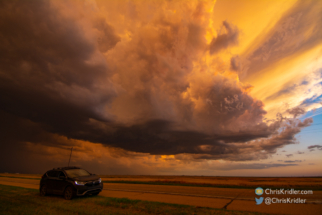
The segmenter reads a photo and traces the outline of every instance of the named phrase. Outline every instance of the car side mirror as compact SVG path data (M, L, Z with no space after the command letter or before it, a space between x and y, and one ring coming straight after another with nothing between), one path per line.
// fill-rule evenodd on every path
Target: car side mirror
M60 177L59 175L59 179L65 179L66 177L61 175Z

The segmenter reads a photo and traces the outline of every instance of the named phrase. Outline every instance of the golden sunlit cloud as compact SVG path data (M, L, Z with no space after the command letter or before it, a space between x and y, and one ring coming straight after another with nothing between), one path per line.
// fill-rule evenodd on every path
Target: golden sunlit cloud
M57 163L63 163L70 147L75 147L74 162L83 165L87 162L103 171L111 162L115 167L105 170L119 173L141 169L142 173L169 174L179 171L202 174L210 169L227 170L297 167L299 163L259 163L266 159L271 159L281 148L297 143L296 135L313 123L313 118L297 119L307 112L321 107L322 31L320 27L322 3L313 1L145 1L88 1L8 1L0 3L0 31L1 45L0 84L1 113L6 133L0 138L8 142L6 152L21 145L21 150L16 156L24 151L29 153L30 162L35 162L37 158L30 158L33 153L40 159L55 158ZM22 134L16 137L17 132Z

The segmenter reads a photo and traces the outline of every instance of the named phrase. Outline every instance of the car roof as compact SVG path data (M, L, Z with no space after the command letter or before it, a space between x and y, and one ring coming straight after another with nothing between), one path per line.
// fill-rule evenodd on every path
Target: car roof
M53 170L63 170L76 169L80 169L80 168L75 166L71 166L69 167L65 167L53 168Z

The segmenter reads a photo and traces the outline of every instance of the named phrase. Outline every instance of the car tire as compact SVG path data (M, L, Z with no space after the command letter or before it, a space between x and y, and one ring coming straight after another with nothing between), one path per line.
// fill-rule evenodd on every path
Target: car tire
M94 196L96 196L100 193L98 192L96 193L91 194Z
M74 197L74 193L73 188L69 186L69 187L66 188L64 192L64 197L66 200L70 200Z
M40 196L44 196L48 195L47 189L47 185L43 185L42 187L41 185L40 192Z

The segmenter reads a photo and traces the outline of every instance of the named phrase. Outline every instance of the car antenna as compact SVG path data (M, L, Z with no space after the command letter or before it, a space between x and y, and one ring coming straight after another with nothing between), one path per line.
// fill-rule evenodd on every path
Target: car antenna
M72 146L70 156L68 164L68 168L69 166L69 165L72 153L73 148Z

